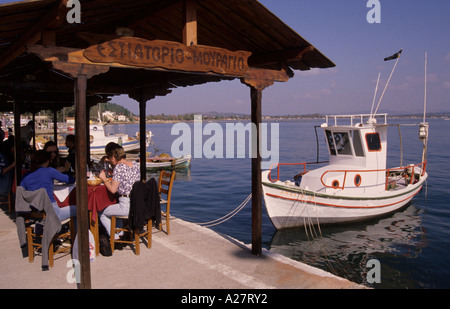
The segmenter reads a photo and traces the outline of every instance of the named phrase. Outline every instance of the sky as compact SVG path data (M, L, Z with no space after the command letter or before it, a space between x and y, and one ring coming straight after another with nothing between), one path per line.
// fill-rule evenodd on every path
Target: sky
M347 0L343 1L329 0L259 0L263 5L337 65L330 69L315 69L308 71L295 71L295 77L284 83L276 83L263 91L262 104L262 115L277 115L318 113L325 114L360 113L370 113L378 77L380 75L376 106L396 60L386 62L382 60L403 48L403 52L378 110L379 112L398 113L423 113L424 108L425 72L425 53L427 53L427 112L450 112L450 20L447 16L450 12L450 1L440 0ZM250 114L250 88L236 80L190 87L173 89L172 93L164 97L159 97L147 102L146 114L178 114L215 111ZM138 103L125 96L113 97L111 102L119 104L138 114ZM368 13L374 13L376 8L371 3L379 3L380 23L369 23L367 19Z

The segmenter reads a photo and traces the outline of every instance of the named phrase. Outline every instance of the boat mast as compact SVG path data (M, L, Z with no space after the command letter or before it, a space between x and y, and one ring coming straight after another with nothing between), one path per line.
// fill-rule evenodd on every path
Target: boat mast
M425 123L426 112L427 100L427 52L425 52L425 80L424 97L424 108L423 123Z
M426 124L426 116L427 96L427 51L425 54L425 75L424 106L424 110L423 121L420 125L419 132L419 138L424 141L423 142L423 147L422 162L425 162L427 159L427 150L428 132L428 128L429 126L427 122Z
M379 72L377 82L374 95L373 100L372 106L370 114L370 118L374 117L373 116L373 110L376 97L376 96L378 89L378 88L380 77L381 72L380 74Z

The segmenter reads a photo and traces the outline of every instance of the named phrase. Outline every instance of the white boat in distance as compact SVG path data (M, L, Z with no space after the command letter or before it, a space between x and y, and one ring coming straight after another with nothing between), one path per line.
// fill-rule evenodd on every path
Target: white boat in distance
M126 152L131 153L140 151L140 147L139 132L137 132L135 136L130 136L126 134L114 134L106 135L104 129L104 124L90 124L89 132L90 138L90 151L91 155L105 155L105 147L109 142L113 142L117 143L123 147ZM64 146L59 146L59 150L60 154L64 156L68 154L68 150L64 142ZM150 144L152 133L151 131L146 131L146 148Z
M327 116L325 123L321 125L326 139L329 153L329 160L326 166L311 170L307 170L308 163L278 164L270 169L262 172L262 186L264 199L268 214L274 226L278 229L303 226L311 224L324 224L347 223L361 221L384 215L396 211L409 202L421 189L427 177L426 168L426 153L428 134L428 123L420 123L419 137L424 143L422 162L391 168L386 168L387 150L387 114L372 115ZM284 181L279 181L279 168L283 165L298 165L301 169L296 183L290 180ZM337 124L345 118L346 124ZM381 118L380 124L376 122Z

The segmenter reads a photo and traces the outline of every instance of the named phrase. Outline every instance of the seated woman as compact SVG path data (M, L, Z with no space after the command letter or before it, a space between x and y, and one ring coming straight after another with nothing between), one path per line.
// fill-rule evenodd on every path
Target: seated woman
M129 196L133 185L135 182L140 180L140 170L139 163L126 160L126 155L124 149L116 143L110 142L105 146L106 160L110 163L113 168L112 180L109 181L104 170L100 173L99 177L104 183L107 189L113 194L118 193L119 195L119 203L111 205L102 211L100 215L100 221L105 228L109 236L111 237L111 216L115 215L122 216L126 216L129 214L130 204L130 200ZM118 219L117 224L118 227L122 227L122 221ZM114 235L115 239L119 237L119 235Z
M65 173L69 171L70 167L71 166L69 161L62 161L59 154L59 150L57 146L57 143L53 141L49 141L45 143L43 150L49 152L50 156L49 168L50 167L52 167L56 169L62 173Z
M60 208L54 198L53 191L54 180L71 184L75 182L75 180L72 176L64 174L49 166L50 160L50 155L47 151L39 150L34 153L32 164L32 169L22 180L20 184L26 191L34 191L41 188L45 188L55 211L60 220L62 221L70 217L76 217L76 206L72 205Z

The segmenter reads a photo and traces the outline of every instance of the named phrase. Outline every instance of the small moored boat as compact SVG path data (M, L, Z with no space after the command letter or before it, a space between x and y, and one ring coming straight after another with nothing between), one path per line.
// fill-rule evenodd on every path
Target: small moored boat
M148 157L146 159L146 168L149 169L160 169L162 168L169 169L186 168L190 166L191 159L191 155L185 155L183 156L178 158L174 158L170 156L166 156Z
M279 167L286 164L280 163L268 170L262 172L262 186L264 199L268 214L274 226L278 229L303 226L309 224L324 224L347 223L365 220L387 214L396 211L408 203L421 189L428 176L426 172L426 154L428 134L428 123L420 123L419 137L423 142L423 149L422 162L387 168L387 114L370 115L327 116L325 123L321 125L329 151L329 160L325 166L309 170L309 163L294 163L301 167L296 182L290 180L284 181L279 181ZM344 119L345 124L341 124Z

